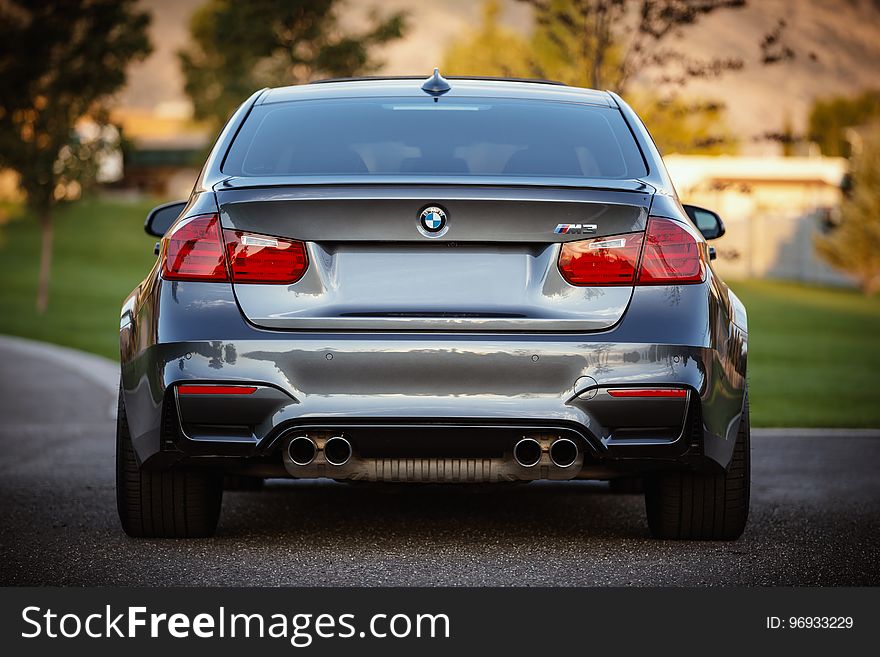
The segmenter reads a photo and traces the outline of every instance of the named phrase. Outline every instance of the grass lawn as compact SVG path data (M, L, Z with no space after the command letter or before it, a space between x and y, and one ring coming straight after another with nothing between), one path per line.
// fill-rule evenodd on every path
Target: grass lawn
M750 398L753 423L757 426L773 426L880 427L880 297L866 298L857 291L812 286L777 281L730 281L731 286L747 307L749 321L749 366Z
M132 202L85 200L59 208L55 215L54 251L48 312L42 317L35 312L35 305L40 239L39 224L31 217L22 216L20 209L8 206L0 211L7 219L0 226L0 332L61 344L118 359L119 310L125 297L146 274L154 261L153 246L156 240L147 236L142 227L147 212L158 203L150 201Z
M880 427L880 297L866 299L857 292L774 281L736 281L731 284L748 308L750 329L749 364L753 424L757 426L811 426ZM61 344L117 358L118 311L123 299L154 263L153 240L142 231L143 220L154 203L88 200L59 209L56 218L55 249L49 312L40 318L34 310L40 232L36 222L14 207L0 208L0 252L0 332Z

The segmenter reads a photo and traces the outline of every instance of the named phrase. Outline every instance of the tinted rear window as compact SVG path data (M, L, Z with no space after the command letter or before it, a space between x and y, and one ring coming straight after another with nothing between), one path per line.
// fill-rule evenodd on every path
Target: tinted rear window
M224 173L240 176L313 175L365 176L369 175L547 177L618 179L641 177L647 173L640 151L619 111L613 108L557 102L503 99L441 98L439 102L426 98L380 98L295 101L255 107L231 146L223 166Z

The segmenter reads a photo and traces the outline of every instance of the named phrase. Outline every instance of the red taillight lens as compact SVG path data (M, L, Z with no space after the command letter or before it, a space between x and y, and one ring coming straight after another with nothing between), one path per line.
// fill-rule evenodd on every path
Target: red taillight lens
M263 283L290 284L300 279L309 266L304 242L229 230L221 230L219 217L215 214L190 217L175 225L164 239L162 276L168 280L226 281L230 280L240 283Z
M559 256L559 269L566 281L573 285L581 286L642 285L697 283L704 279L705 267L702 244L681 224L667 218L649 217L646 233L632 233L564 243Z
M638 281L642 285L689 283L695 283L703 280L704 272L703 251L701 245L693 235L681 224L672 220L658 217L649 217L645 243Z
M213 214L190 217L176 224L164 239L162 275L165 279L173 280L228 281L218 216Z
M228 259L233 282L240 283L262 283L291 284L300 279L308 267L308 258L303 242L230 230L224 230Z
M633 285L643 238L643 233L631 233L627 234L565 243L562 247L559 259L559 269L566 281L572 284L581 286L590 285L602 286L619 285Z

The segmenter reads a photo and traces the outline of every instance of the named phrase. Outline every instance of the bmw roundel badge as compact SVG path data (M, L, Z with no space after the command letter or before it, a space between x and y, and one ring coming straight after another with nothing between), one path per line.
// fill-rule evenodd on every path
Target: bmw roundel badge
M428 237L438 237L444 234L448 228L446 212L441 208L437 206L429 206L420 211L418 229L424 235Z

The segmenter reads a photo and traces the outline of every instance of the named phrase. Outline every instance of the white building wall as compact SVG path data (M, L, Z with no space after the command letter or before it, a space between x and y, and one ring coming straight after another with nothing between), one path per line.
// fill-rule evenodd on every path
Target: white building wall
M853 285L851 279L826 265L815 256L813 237L821 232L825 216L838 208L841 198L840 183L846 170L846 160L839 158L753 158L726 156L713 157L672 155L665 159L682 202L701 206L717 211L723 218L727 231L725 236L712 242L719 255L713 266L722 276L732 278L769 277L839 285Z

